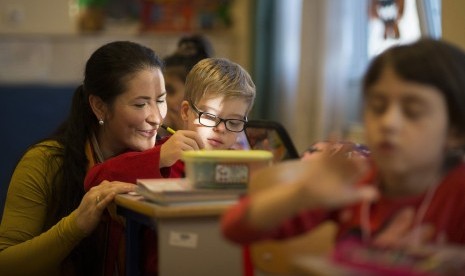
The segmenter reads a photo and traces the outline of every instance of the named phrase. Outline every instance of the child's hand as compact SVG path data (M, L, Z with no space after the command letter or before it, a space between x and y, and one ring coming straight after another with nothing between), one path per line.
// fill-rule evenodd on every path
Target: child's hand
M181 159L183 151L204 149L204 144L199 135L195 131L185 130L178 130L161 146L160 159L160 168L172 166L175 162Z
M272 229L284 220L293 217L297 213L303 210L339 207L361 201L374 201L378 195L377 190L373 187L359 187L355 185L365 173L368 166L367 158L352 158L348 154L353 149L347 145L340 145L336 151L326 151L316 155L309 160L287 161L269 167L256 172L249 183L249 191L251 195L250 209L248 213L248 220L255 229Z
M419 225L415 225L417 213L413 207L408 207L398 210L383 228L377 231L378 233L373 237L372 244L379 248L389 248L406 249L424 246L436 242L434 240L436 231L434 226L427 223ZM448 240L444 237L442 242Z
M377 191L372 187L356 187L354 186L367 171L369 165L367 159L356 151L353 143L329 143L327 149L318 154L313 154L309 161L301 161L308 164L307 171L303 173L299 182L299 190L306 199L302 200L303 207L306 208L307 201L322 207L337 207L363 200L372 201L377 197Z
M446 234L438 230L431 223L418 224L416 211L414 207L409 206L399 210L382 224L382 228L375 231L373 236L368 236L369 245L365 244L347 243L342 248L335 251L337 255L337 263L343 263L348 264L351 271L355 266L349 265L354 263L358 267L371 268L368 270L362 270L370 275L378 275L380 271L385 275L464 275L465 267L465 248L459 244L455 243L448 243ZM353 274L357 274L358 270L354 269Z
M313 144L301 155L301 160L308 160L313 158L319 154L324 153L336 154L341 153L346 155L351 158L368 158L370 154L369 150L364 145L358 144L348 141L321 141Z
M260 189L266 186L271 187L274 182L278 186L282 184L291 184L294 191L290 194L295 198L289 199L296 203L296 209L320 207L334 207L346 205L362 200L373 201L377 196L377 191L372 187L355 187L355 185L366 172L369 166L368 159L354 154L353 144L345 143L336 143L333 145L328 144L326 149L316 154L312 154L312 158L304 158L300 161L290 161L279 164L258 172L256 177L251 185L252 191Z

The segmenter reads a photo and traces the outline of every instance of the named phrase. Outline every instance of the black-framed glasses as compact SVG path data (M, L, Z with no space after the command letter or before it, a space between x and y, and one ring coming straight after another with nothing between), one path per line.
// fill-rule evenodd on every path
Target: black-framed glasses
M197 113L199 120L199 124L200 124L207 127L214 127L218 126L221 122L224 122L225 126L228 131L235 132L242 132L244 129L247 122L247 117L244 117L244 119L224 119L217 116L213 114L207 112L203 112L198 109L193 103L190 103L190 105L194 111L195 112Z

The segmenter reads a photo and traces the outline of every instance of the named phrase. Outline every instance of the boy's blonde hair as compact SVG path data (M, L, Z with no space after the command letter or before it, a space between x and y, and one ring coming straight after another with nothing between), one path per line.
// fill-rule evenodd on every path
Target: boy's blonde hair
M247 71L238 64L224 58L207 58L200 61L192 68L187 77L185 88L185 100L196 105L203 97L217 97L222 96L226 100L234 98L244 99L248 104L247 115L251 109L255 100L256 90L255 85Z

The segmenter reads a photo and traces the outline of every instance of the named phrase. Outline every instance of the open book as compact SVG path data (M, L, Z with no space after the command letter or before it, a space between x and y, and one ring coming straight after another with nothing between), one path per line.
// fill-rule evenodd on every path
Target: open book
M202 189L194 188L187 178L178 178L176 179L139 179L137 182L136 192L148 200L161 204L168 204L183 203L198 202L221 201L235 201L242 195L246 193L246 189Z

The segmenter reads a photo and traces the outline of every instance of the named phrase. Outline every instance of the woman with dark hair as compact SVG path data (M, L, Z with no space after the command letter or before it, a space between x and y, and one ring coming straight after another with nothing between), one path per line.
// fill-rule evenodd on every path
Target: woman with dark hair
M12 176L6 201L2 223L0 227L0 275L92 275L101 274L105 247L99 245L103 241L99 231L95 231L100 223L105 210L116 194L133 191L135 185L115 182L105 182L85 193L83 183L87 170L94 165L127 151L141 151L151 148L155 145L157 130L166 114L166 98L164 78L162 74L163 62L151 49L129 41L117 41L102 46L93 53L87 62L83 84L78 87L75 92L69 117L58 129L54 135L30 147L18 163Z
M203 59L208 58L213 56L213 50L211 45L207 38L201 35L184 36L179 40L176 51L171 55L167 56L164 60L165 64L164 74L167 94L167 103L168 109L164 124L174 129L182 129L184 124L180 114L181 114L181 104L184 99L186 78L189 72L196 63ZM164 137L167 133L162 133Z

